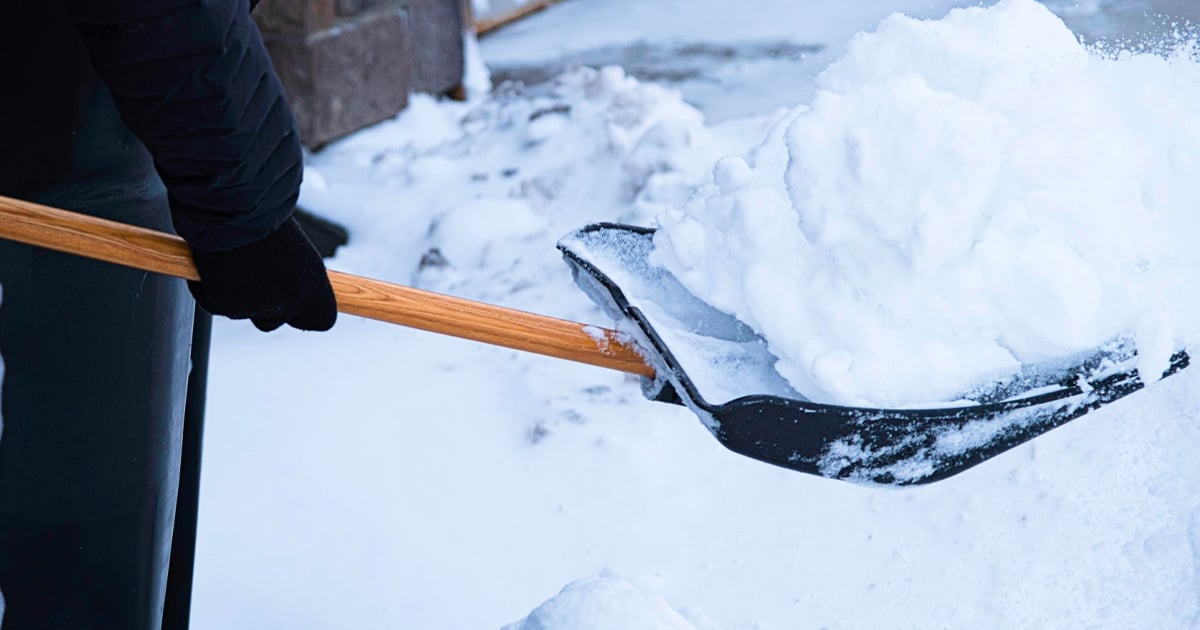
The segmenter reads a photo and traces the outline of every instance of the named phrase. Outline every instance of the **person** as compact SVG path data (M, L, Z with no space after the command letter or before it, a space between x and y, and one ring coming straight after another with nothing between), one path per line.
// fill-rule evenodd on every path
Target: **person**
M251 0L48 0L0 4L0 194L161 230L173 229L189 243L202 281L191 283L0 240L0 351L5 367L0 404L0 574L4 630L114 628L132 630L161 627L177 489L194 303L210 313L250 321L265 332L287 325L303 330L326 331L336 323L336 302L321 259L292 216L302 176L302 153L296 124L251 15Z

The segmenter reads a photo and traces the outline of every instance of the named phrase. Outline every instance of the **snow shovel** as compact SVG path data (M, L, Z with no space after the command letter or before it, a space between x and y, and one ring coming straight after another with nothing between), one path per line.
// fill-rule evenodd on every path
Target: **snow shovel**
M815 403L795 391L774 369L775 358L767 349L766 342L746 325L696 298L668 271L649 262L654 229L607 223L585 227L562 238L558 244L580 287L628 332L659 375L643 383L648 397L685 404L695 411L725 447L747 456L801 472L866 484L906 485L927 483L949 477L1145 386L1133 366L1137 354L1130 340L1116 340L1095 352L1047 365L1031 366L1008 379L981 386L959 397L965 401L933 409L893 409L861 408ZM1172 356L1163 377L1189 366L1189 356L1181 351Z
M736 320L701 303L659 269L646 264L652 230L599 223L565 237L559 245L580 286L621 321L625 330L617 331L462 299L333 271L329 272L340 312L640 375L649 398L690 406L720 442L737 453L803 473L861 483L899 485L927 483L953 475L1144 386L1130 365L1134 352L1126 345L1116 345L1052 375L1034 372L982 394L978 404L941 409L903 410L850 408L811 402L782 386L763 343ZM176 236L0 196L0 238L191 280L199 280L186 243ZM699 348L717 347L717 360L735 363L732 373L769 393L744 394L720 403L710 402L663 339L689 336L700 339ZM656 324L664 309L693 320L685 334ZM1188 366L1187 354L1175 354L1167 375ZM664 291L669 299L643 299L644 291ZM617 283L636 290L627 296Z

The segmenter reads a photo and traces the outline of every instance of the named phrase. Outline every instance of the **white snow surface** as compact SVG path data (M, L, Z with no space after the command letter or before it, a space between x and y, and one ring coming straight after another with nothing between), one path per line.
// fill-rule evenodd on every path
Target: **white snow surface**
M1191 368L943 482L912 488L863 487L782 470L729 453L685 408L645 401L636 381L617 373L345 316L330 333L259 332L241 322L218 321L212 361L193 615L195 627L248 628L759 628L1200 628L1200 376ZM739 178L761 165L721 159L752 154L769 132L786 133L777 114L712 122L673 90L606 68L573 70L548 85L500 88L458 104L416 95L406 113L309 156L302 204L350 226L353 241L329 264L337 269L606 327L612 326L574 285L553 244L568 230L600 220L648 224L667 209L684 207L697 189L718 184L740 196ZM754 19L780 24L805 17L806 39L845 48L852 16L868 13L852 30L873 31L894 4L869 0L844 10L837 3L763 2ZM594 11L604 2L570 0L520 24L532 56L628 16ZM1142 94L1147 116L1187 137L1195 111L1154 109L1193 89L1183 80ZM722 7L693 0L685 12L700 33L755 33ZM669 0L642 0L638 15L665 25L682 4ZM1182 64L1131 56L1130 75L1169 76ZM571 6L592 7L591 22L558 21ZM1186 196L1178 180L1144 193ZM1172 169L1189 159L1185 147L1161 160ZM1197 320L1182 312L1174 325L1184 331ZM1190 244L1182 223L1167 230Z
M619 628L623 630L700 630L711 626L709 620L701 620L698 625L673 608L659 595L640 588L631 582L616 575L606 575L580 580L567 585L560 593L538 607L522 620L506 626L501 630L607 630Z
M502 73L514 72L519 76L527 66L555 68L612 63L626 64L630 74L667 82L681 91L689 101L702 106L710 120L723 121L754 115L768 115L812 98L813 78L840 50L855 32L873 26L895 10L918 16L940 16L957 3L953 0L904 0L828 3L805 0L754 0L750 2L696 2L692 0L569 0L530 20L520 22L487 36L487 61Z
M899 407L949 401L973 386L1012 374L1021 368L1085 352L1111 339L1132 335L1142 350L1142 372L1161 375L1182 333L1173 327L1175 321L1194 321L1194 297L1185 288L1200 271L1186 241L1170 237L1200 232L1195 210L1200 162L1200 124L1182 113L1200 110L1200 66L1187 46L1167 58L1151 53L1106 55L1086 49L1058 17L1034 0L1005 0L992 7L958 9L936 22L894 15L872 32L855 36L846 53L819 76L817 98L787 114L747 160L732 156L716 164L714 183L683 208L667 208L656 241L660 259L694 294L751 325L769 341L781 374L810 399L853 405Z
M497 33L488 43L488 62L502 64L517 61L543 61L563 53L641 42L657 43L687 41L714 43L733 43L767 41L811 42L838 45L860 30L871 27L894 11L924 17L940 15L955 3L942 0L910 0L854 2L835 8L819 2L798 2L794 0L756 0L751 3L730 3L690 0L571 0L535 19L520 22Z

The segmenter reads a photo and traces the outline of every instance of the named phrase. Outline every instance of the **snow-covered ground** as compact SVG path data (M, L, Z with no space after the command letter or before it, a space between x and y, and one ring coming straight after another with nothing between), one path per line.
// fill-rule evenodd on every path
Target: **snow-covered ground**
M757 463L724 450L688 410L643 400L637 382L620 374L344 316L329 334L259 333L247 325L218 321L211 374L193 620L197 628L702 629L1011 627L1200 628L1200 372L1188 370L948 480L915 489L871 488L811 477ZM812 99L815 77L858 31L871 30L894 9L939 18L959 2L918 0L836 3L770 0L742 3L671 0L571 0L483 40L479 57L499 77L521 77L532 83L476 93L465 105L416 97L407 113L311 155L302 203L351 227L353 243L329 263L333 268L578 321L610 325L573 284L553 244L566 231L599 220L649 224L663 207L682 206L724 155L742 155L761 141L780 110ZM1048 2L1088 37L1128 34L1155 23L1123 2ZM1163 11L1195 11L1189 3L1162 1ZM619 62L629 69L575 66Z

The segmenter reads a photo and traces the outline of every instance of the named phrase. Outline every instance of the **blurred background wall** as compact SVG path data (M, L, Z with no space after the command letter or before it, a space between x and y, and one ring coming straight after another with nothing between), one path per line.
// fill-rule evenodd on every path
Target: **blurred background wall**
M313 149L363 127L390 118L406 106L409 92L461 95L464 32L473 25L468 0L263 0L254 13L299 123L302 141Z

